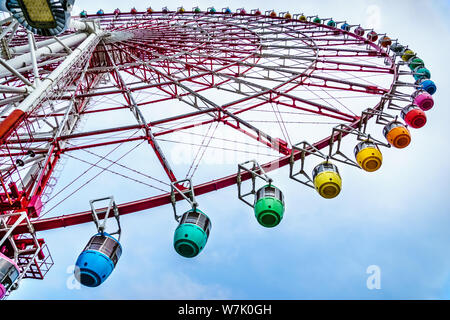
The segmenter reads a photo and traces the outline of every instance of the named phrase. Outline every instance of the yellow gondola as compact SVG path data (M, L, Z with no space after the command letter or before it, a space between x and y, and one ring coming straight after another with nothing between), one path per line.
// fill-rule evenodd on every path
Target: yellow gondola
M383 159L382 154L377 145L373 142L366 140L368 141L363 141L357 144L354 149L354 154L357 162L360 167L364 170L368 172L372 172L376 171L381 167Z
M414 51L410 50L411 49L407 49L402 53L401 57L403 61L408 62L411 58L415 57L415 55Z
M312 172L313 180L314 185L317 191L323 198L330 199L335 198L340 193L342 186L342 180L339 173L338 168L333 164L327 161L325 161L316 166Z

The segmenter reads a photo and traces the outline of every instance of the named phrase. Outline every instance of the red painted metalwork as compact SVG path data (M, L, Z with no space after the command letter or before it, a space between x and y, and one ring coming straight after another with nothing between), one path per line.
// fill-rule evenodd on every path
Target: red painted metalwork
M354 128L359 127L361 119L356 114L297 96L296 90L314 88L380 96L392 90L368 82L334 77L334 72L353 73L363 77L368 74L396 76L395 64L383 48L355 34L339 31L333 27L275 17L249 14L229 15L218 13L201 15L196 25L191 25L194 12L174 13L134 13L106 14L98 17L103 28L113 33L123 32L123 40L106 40L98 45L90 57L85 72L76 69L71 83L76 89L61 88L63 92L53 101L66 102L75 101L78 116L112 113L131 108L133 104L128 95L148 91L154 95L136 102L137 107L142 108L162 102L195 97L206 105L196 111L179 114L160 119L151 119L145 125L135 124L62 134L56 137L35 134L30 127L36 120L49 118L62 119L65 113L42 105L26 116L13 134L4 136L0 161L12 164L11 169L1 174L3 192L0 196L0 209L4 212L27 208L31 200L42 196L62 155L78 150L84 150L142 140L152 141L147 135L128 137L110 137L106 140L70 145L65 143L83 138L99 138L115 133L131 132L148 127L152 129L162 125L171 125L153 133L158 138L197 127L218 124L234 129L262 145L278 152L278 158L263 165L263 169L268 172L289 164L291 149L278 138L273 138L249 125L244 118L248 113L273 104L327 119L343 122ZM57 217L33 219L34 230L41 231L71 226L92 221L91 211L86 211ZM241 99L219 106L210 103L203 94L213 88L231 88L238 93L237 85L258 88L259 92L243 95ZM33 149L37 156L46 156L38 175L25 182L14 164L16 160L26 156L29 149ZM170 194L165 193L117 206L121 215L145 210L170 203ZM197 196L236 184L236 173L194 186ZM256 75L255 71L280 75L279 84L266 89L261 84L247 80ZM86 108L90 99L121 96L125 102L116 105L105 105L96 109ZM298 63L300 71L281 65L270 65L270 59ZM386 60L389 66L362 62L349 62L344 59L351 57L375 61ZM325 138L314 144L317 149L325 149L338 136ZM109 74L113 80L109 86L98 86L104 74ZM117 72L134 77L134 82L122 83ZM176 177L170 173L153 145L155 152L172 182ZM17 235L29 232L24 223L13 232ZM60 61L44 66L48 73L54 70ZM267 35L253 31L265 24ZM292 54L280 54L276 51L305 50ZM141 36L127 39L127 32L137 32ZM3 83L17 86L18 81L10 78ZM22 45L27 42L19 37L12 44ZM6 186L16 183L24 186L21 190ZM251 174L243 173L242 180L248 180ZM33 273L33 277L41 277L38 271ZM220 39L220 34L226 34L227 38ZM299 159L299 153L294 153L294 158ZM380 103L373 108L382 108ZM110 55L114 61L105 56Z

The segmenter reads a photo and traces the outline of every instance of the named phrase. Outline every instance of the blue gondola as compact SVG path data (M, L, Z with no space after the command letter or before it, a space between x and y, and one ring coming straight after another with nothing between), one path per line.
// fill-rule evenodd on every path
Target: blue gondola
M107 279L114 269L122 253L122 247L118 240L117 240L106 232L102 233L98 233L92 237L83 251L79 256L76 262L75 275L76 279L82 284L88 287L96 287L103 283Z

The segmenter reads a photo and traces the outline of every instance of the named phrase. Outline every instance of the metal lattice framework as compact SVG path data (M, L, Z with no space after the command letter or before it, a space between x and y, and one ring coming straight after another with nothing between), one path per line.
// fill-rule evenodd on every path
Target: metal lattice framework
M285 15L214 12L147 12L88 15L72 22L71 29L54 38L35 36L21 28L10 18L1 21L0 112L3 122L13 123L0 127L0 160L1 182L0 207L3 214L26 211L31 222L15 225L9 236L12 244L27 234L35 236L35 232L74 225L92 221L91 211L63 214L53 210L81 189L92 187L89 183L101 174L144 186L148 196L117 205L120 216L171 203L171 184L184 179L195 182L193 189L197 196L237 184L236 163L256 158L265 172L291 164L307 155L329 147L328 156L342 162L355 165L340 149L341 139L347 135L356 135L358 139L367 139L367 122L373 116L379 124L396 117L386 113L386 109L395 109L394 100L408 101L408 94L398 90L413 90L414 84L398 81L401 75L411 75L410 71L402 71L402 64L388 48L349 31L325 24L329 19L313 22L313 16L304 21ZM236 160L219 171L204 165L203 158L217 151L236 154ZM64 159L80 164L79 172L72 173L71 182L59 186L57 176L65 173L59 165ZM136 158L147 157L152 165L144 170L121 160L131 153ZM192 153L187 163L174 163L173 148L180 145ZM48 264L40 262L26 274L33 278L41 277L40 266L48 269ZM90 169L99 171L94 177L75 187ZM250 172L243 172L239 177L239 183L253 178ZM307 149L298 147L298 142L311 141ZM15 221L9 219L6 225L11 227ZM176 200L182 200L182 194L177 193ZM380 146L387 144L373 138ZM64 197L70 188L75 189Z

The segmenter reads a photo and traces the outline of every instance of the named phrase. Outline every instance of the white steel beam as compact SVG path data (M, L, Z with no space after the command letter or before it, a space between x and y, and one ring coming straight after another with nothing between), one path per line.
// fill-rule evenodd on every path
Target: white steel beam
M29 50L29 45L26 45L28 53L23 54L7 61L8 65L14 69L18 69L27 65L32 65L32 54ZM59 52L65 49L64 45L61 44L53 39L51 43L34 51L37 60L39 60L43 55L52 53ZM63 41L64 44L69 47L74 46L84 41L89 35L85 33L79 33L65 39ZM11 73L8 69L3 66L0 66L0 78L2 78L11 75Z
M65 37L61 37L58 41L54 39L45 40L41 42L36 42L36 50L34 51L35 59L33 58L33 54L30 50L29 45L26 45L10 49L12 54L17 54L24 53L7 61L9 66L15 69L18 69L32 64L33 60L37 61L42 57L49 54L53 54L64 50L65 51L70 47L75 46L83 42L91 34L99 34L101 31L96 25L95 21L88 21L84 22L75 20L71 20L71 28L81 32L70 35ZM11 73L7 68L0 66L0 78L11 75Z

